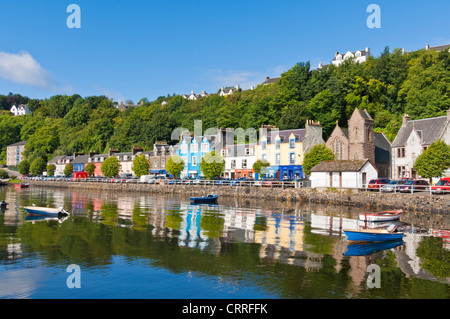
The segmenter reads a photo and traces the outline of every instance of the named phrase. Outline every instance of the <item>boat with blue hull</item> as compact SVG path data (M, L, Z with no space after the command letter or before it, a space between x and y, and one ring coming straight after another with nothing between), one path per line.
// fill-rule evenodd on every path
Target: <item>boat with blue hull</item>
M379 251L390 249L404 244L403 240L390 240L388 241L377 242L365 243L355 243L347 245L347 251L343 254L346 256L367 256Z
M26 213L30 215L36 216L55 217L61 218L62 217L67 216L70 214L62 208L52 208L44 207L30 206L26 206L28 207L24 207Z
M345 229L343 230L349 241L373 242L377 242L397 240L402 240L404 234L401 232L396 232L395 228L391 229Z
M201 197L190 197L191 203L216 203L219 196L220 195L216 195L208 194L207 196Z

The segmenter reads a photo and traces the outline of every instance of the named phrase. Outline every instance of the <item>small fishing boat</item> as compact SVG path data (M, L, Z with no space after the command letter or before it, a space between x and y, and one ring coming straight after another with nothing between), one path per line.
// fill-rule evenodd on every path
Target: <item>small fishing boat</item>
M359 214L359 218L361 221L376 222L387 221L398 220L403 212L403 210L399 209L401 210L396 210L386 211L371 213L365 213Z
M208 194L207 196L201 197L190 197L191 202L194 203L213 203L217 202L219 195Z
M61 217L67 216L70 214L62 208L50 208L46 207L28 206L29 207L24 207L25 211L30 215L39 216L56 217L60 218Z
M29 184L15 184L14 187L15 185L15 189L17 189L28 188L29 186Z
M403 232L396 232L397 226L393 225L387 229L345 229L343 230L349 241L373 242L389 241L394 240L399 240L403 239Z
M391 240L387 241L378 242L364 243L352 243L347 246L347 251L343 254L346 256L367 256L379 251L390 249L398 246L403 245L403 240Z

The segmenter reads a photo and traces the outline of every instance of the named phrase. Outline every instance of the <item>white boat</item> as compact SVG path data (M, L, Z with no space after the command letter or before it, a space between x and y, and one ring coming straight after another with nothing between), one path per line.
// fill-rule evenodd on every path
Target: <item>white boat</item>
M361 221L374 222L387 221L398 220L403 212L403 210L399 210L385 211L381 212L371 213L365 213L359 214L359 218Z
M24 207L25 211L30 215L40 216L57 217L61 217L69 215L69 213L62 208L54 208L44 207L30 206L26 206L28 207Z

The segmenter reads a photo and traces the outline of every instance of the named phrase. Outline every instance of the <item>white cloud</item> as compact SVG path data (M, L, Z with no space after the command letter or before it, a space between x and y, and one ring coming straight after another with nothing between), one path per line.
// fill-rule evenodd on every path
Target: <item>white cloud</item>
M17 83L29 85L35 87L51 90L56 90L58 88L51 74L40 65L28 52L23 51L17 54L4 52L0 52L0 77L10 80Z

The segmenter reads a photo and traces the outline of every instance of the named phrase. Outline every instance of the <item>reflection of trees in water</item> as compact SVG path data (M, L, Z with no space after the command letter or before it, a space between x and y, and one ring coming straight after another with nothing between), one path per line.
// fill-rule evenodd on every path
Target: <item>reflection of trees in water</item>
M435 237L428 237L422 237L420 242L416 251L416 255L421 258L421 267L429 272L433 275L437 277L444 278L450 277L450 251L444 248L443 247L443 238Z

